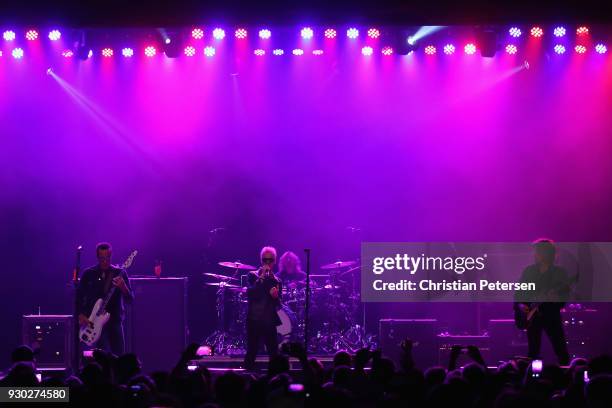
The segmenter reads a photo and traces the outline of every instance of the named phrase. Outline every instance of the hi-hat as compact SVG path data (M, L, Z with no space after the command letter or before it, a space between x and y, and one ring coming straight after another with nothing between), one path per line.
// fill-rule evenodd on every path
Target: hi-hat
M206 282L208 283L204 283L204 285L209 286L223 287L231 289L241 289L241 287L236 285L230 284L226 282Z
M338 269L355 265L357 263L354 261L339 261L332 263L321 266L321 269L327 270L332 269Z
M221 266L234 269L249 270L253 270L258 269L255 267L250 265L244 264L238 261L233 262L229 261L226 261L217 263Z
M218 279L224 281L238 281L238 279L219 274L209 273L203 273L203 275Z

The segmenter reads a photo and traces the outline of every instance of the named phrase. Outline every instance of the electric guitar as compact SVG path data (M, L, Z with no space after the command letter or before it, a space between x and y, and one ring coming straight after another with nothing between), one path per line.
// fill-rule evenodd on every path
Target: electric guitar
M95 345L99 339L103 328L110 318L110 313L106 311L107 304L115 292L117 287L113 285L104 298L99 298L94 305L91 313L89 317L90 324L80 328L79 335L80 340L89 346ZM139 251L134 250L120 267L123 270L127 270L132 264L134 259Z

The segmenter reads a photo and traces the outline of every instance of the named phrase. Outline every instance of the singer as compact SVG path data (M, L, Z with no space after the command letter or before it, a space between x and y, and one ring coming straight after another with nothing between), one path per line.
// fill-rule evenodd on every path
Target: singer
M248 307L246 328L247 336L247 350L244 365L247 370L253 369L258 349L262 339L271 358L278 353L277 327L282 323L276 311L280 308L282 287L280 280L276 277L273 271L278 256L275 248L267 246L260 251L261 266L259 270L248 273L248 286L247 291Z

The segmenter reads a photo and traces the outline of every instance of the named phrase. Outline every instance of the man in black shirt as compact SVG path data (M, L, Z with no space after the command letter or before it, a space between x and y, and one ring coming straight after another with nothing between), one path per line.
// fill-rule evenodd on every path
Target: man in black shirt
M264 247L260 253L262 266L257 270L248 274L248 285L247 292L248 306L246 330L247 334L247 350L245 358L245 368L250 369L254 368L254 364L260 341L263 340L269 355L274 357L278 352L278 344L276 326L281 324L277 311L280 307L281 283L274 275L273 268L276 262L276 250L272 247Z
M554 265L556 254L556 248L551 240L541 239L534 242L534 251L535 263L527 267L521 275L520 282L533 282L536 286L536 293L520 292L515 292L515 310L524 315L528 312L530 307L537 307L537 311L531 321L527 322L528 356L533 359L539 358L541 346L542 331L546 332L560 364L565 365L569 363L569 356L560 311L568 297L570 289L568 275L564 268Z
M112 249L110 243L99 243L96 247L96 253L98 264L85 270L79 282L77 290L77 303L79 324L83 326L90 324L89 317L93 307L97 300L106 296L113 286L117 288L107 304L106 309L110 314L110 319L103 328L101 335L96 347L110 351L116 355L124 354L124 337L122 324L124 316L124 301L129 302L133 301L133 294L126 271L111 264Z

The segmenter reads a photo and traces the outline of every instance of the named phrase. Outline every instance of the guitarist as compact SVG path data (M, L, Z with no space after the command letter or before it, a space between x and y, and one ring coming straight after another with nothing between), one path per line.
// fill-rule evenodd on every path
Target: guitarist
M123 303L132 301L134 297L126 271L111 264L112 247L109 243L103 242L96 245L96 255L98 264L85 270L79 282L77 290L78 319L81 327L91 323L88 318L96 301L106 295L114 285L118 289L109 300L106 309L110 314L110 319L103 329L97 347L111 352L116 355L122 355L124 351L124 337L123 328L124 308Z
M537 285L535 293L528 293L519 291L515 293L515 313L518 328L527 328L528 348L528 356L533 359L539 358L541 346L542 331L546 332L560 364L566 366L569 362L569 356L560 311L565 305L564 301L568 298L570 289L568 275L565 269L555 264L556 254L556 248L552 240L540 239L533 243L535 263L524 269L519 282L533 282ZM531 320L525 320L531 310L536 310Z
M247 336L247 350L244 363L245 368L249 370L253 369L260 341L263 340L270 358L278 353L278 343L276 326L281 324L277 311L281 304L280 299L282 289L280 281L276 277L273 271L277 256L276 248L270 247L264 247L261 251L260 256L262 265L257 271L249 272L247 293L248 305L246 330Z

